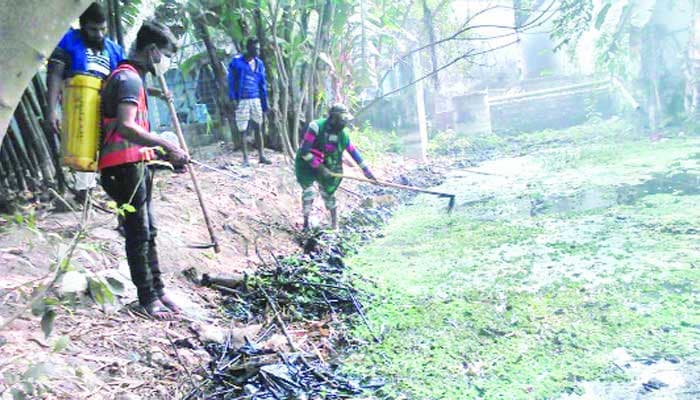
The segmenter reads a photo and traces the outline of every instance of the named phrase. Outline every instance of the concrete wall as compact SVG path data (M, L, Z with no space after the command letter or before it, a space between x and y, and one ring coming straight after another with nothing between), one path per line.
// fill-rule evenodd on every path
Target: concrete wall
M540 95L513 96L508 98L494 99L490 101L491 124L493 131L498 134L514 134L524 132L531 132L546 129L561 129L580 124L586 122L594 113L602 117L610 117L613 112L613 103L609 85L593 85L589 87L577 88L572 90L548 91Z
M560 129L584 123L594 115L608 117L612 115L615 107L611 85L608 81L587 81L582 77L550 77L523 81L518 86L507 92L501 91L483 91L452 97L450 109L436 113L431 123L433 128L438 131L453 129L465 135L493 132L499 134L512 134L549 129Z

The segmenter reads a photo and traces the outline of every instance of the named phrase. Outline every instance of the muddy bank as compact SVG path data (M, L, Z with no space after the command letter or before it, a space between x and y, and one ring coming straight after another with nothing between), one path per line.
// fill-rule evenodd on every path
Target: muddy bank
M398 206L411 200L415 195L409 192L400 193L375 187L363 191L367 198L362 206L344 217L339 232L316 230L297 236L302 252L281 257L272 250L255 248L261 265L254 274L233 279L204 275L197 283L218 289L224 296L223 303L226 315L230 316L232 323L259 327L257 334L246 337L244 343L227 340L223 343L205 345L212 359L203 370L202 380L185 398L231 399L236 398L274 399L279 398L338 398L365 397L383 386L384 380L381 376L344 374L339 370L342 356L361 344L350 332L352 326L362 324L373 333L373 340L380 341L379 327L373 327L366 318L360 299L368 299L368 294L357 289L355 283L364 279L346 268L344 259L375 238ZM396 182L423 187L438 184L442 176L430 167L422 167L395 178Z
M167 287L186 311L184 320L165 324L141 319L124 306L136 299L123 253L123 243L116 230L116 216L96 211L91 214L87 238L78 246L72 261L79 292L71 301L57 303L57 315L51 336L43 337L39 318L27 314L13 322L8 330L0 332L0 366L4 395L9 395L10 387L53 398L180 398L193 390L190 378L196 371L206 378L211 355L203 345L230 333L230 338L259 337L246 330L250 326L263 325L270 328L269 312L249 318L236 317L229 306L232 296L194 283L181 272L194 269L201 275L253 274L264 264L271 265L299 252L304 243L301 238L300 193L291 172L282 157L273 155L274 165L240 169L238 158L213 148L208 155L198 154L199 158L240 178L234 179L203 170L198 173L221 243L222 253L218 255L187 247L207 242L207 235L187 176L160 172L156 175L154 194L159 231L158 243ZM38 202L23 205L21 217L3 216L0 220L0 318L7 318L24 304L39 284L46 281L46 271L77 229L77 215L73 213L56 213L49 204ZM353 223L366 227L350 233L353 241L372 238L372 221L384 221L388 210L405 195L347 181L338 195L341 216L346 217L354 210L365 210L353 218ZM373 165L377 176L404 183L427 184L443 172L438 169L423 169L398 157L388 156ZM123 282L114 305L98 306L92 300L90 291L79 287L83 277ZM290 322L292 335L301 338L316 335L323 326L303 315ZM263 340L272 349L283 349L286 345L275 331ZM325 223L326 216L319 198L314 212L318 225ZM268 310L264 308L249 310L252 314ZM310 354L317 353L313 348L303 348Z

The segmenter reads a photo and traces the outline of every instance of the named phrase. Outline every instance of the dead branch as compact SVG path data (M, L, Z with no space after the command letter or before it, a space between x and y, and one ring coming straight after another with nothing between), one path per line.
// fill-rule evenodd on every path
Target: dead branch
M550 12L557 1L552 0L546 9L530 22L519 27L514 26L485 24L479 25L469 25L473 20L479 16L484 14L489 11L500 8L514 8L506 6L495 6L487 8L476 13L467 19L462 27L451 35L445 38L420 46L405 53L399 57L385 73L379 81L380 85L398 64L405 61L411 55L432 47L451 41L457 40L461 40L460 36L466 32L483 28L492 28L513 30L508 35L514 35L542 26L555 15Z

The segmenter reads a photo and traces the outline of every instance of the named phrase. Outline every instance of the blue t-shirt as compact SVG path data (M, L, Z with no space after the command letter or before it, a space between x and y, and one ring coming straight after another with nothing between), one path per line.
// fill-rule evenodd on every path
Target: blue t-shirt
M237 100L255 98L260 98L261 102L262 110L266 111L268 107L267 102L267 88L265 67L262 60L258 57L255 58L255 69L251 68L250 64L246 61L243 55L238 55L233 58L229 65L228 77L229 89L229 97L233 100Z
M68 78L77 73L88 73L105 79L118 63L125 59L124 51L120 46L108 38L105 38L102 49L87 48L79 30L71 28L64 36L61 40L51 56L50 60L54 62L60 62L66 65L64 74L64 78Z

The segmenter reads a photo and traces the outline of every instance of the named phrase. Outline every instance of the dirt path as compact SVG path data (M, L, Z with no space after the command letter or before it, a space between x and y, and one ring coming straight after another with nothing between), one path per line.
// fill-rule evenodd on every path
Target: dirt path
M399 210L381 238L348 262L351 267L377 284L365 288L381 298L367 312L373 324L384 327L384 340L350 356L346 370L359 373L370 371L391 378L385 390L386 398L467 399L696 399L700 382L700 280L699 211L700 158L697 154L700 139L674 133L659 142L637 134L621 121L611 121L528 138L549 145L533 147L529 155L484 162L479 168L456 170L441 189L458 192L458 208L452 217L444 214L437 200L422 196L415 205ZM359 327L357 333L368 335Z

